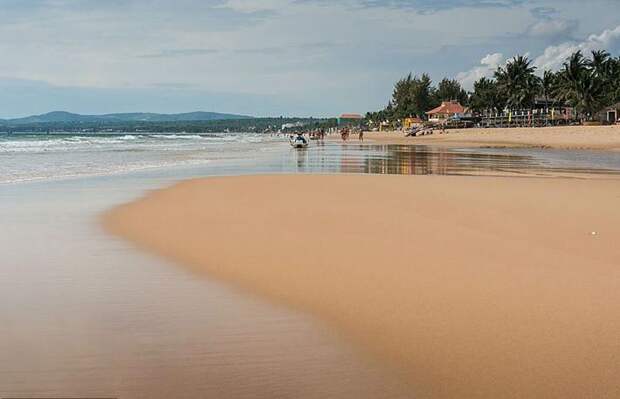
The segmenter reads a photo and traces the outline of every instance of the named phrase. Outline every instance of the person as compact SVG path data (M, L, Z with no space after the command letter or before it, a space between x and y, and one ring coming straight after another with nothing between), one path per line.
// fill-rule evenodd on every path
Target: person
M299 132L298 131L296 140L299 141L303 142L305 145L307 142L307 141L303 134L303 132Z
M360 128L359 133L359 137L358 135L359 141L364 141L364 132L362 128Z

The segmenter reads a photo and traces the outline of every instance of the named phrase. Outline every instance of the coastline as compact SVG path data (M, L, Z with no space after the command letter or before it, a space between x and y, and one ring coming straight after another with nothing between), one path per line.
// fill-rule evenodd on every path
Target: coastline
M412 137L404 137L404 133L399 131L387 132L365 132L365 140L369 143L392 144L411 144L455 147L486 148L535 148L584 150L620 151L620 125L613 126L577 126L533 128L493 128L483 129L479 128L446 130L443 134L436 132L431 135ZM352 135L350 142L357 142L357 138ZM334 140L340 139L334 136Z
M620 330L620 318L617 313L620 251L614 241L620 235L619 180L597 180L470 177L323 175L213 177L186 181L106 213L103 223L108 231L200 273L205 273L261 296L313 314L330 323L368 351L398 367L422 397L444 398L455 397L620 397L615 378L620 371L620 354L614 332Z

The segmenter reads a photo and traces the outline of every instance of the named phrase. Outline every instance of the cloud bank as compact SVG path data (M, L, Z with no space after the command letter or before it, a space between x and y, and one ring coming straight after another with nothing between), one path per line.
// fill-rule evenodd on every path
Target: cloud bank
M545 70L557 71L562 67L564 62L576 51L581 51L586 55L595 50L605 50L617 55L620 51L620 25L613 29L608 29L597 35L595 34L591 35L582 41L572 41L566 42L556 45L549 46L538 56L532 61L540 73ZM473 89L473 83L483 77L492 77L497 68L505 64L508 60L500 53L494 53L486 56L480 61L480 65L474 67L470 70L458 73L456 79L468 90Z

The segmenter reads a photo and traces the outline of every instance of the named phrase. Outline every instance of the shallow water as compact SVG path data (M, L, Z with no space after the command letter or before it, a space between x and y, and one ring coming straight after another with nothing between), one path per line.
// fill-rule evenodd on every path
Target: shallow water
M235 174L316 172L323 173L475 174L556 174L561 172L617 174L620 169L620 156L607 154L603 162L595 153L574 152L548 153L495 150L450 150L426 147L324 143L302 151L290 149L283 139L269 138L252 143L225 139L198 151L193 144L176 144L173 158L166 158L158 137L143 145L136 158L157 161L160 156L169 161L147 168L137 168L133 158L117 159L118 147L96 150L80 145L79 149L51 151L55 162L45 164L49 151L28 152L28 162L42 161L46 168L33 167L38 175L35 181L0 184L0 360L0 396L189 398L204 397L266 398L283 397L306 398L389 398L412 397L411 388L385 367L359 353L339 336L312 319L187 272L104 233L99 224L100 212L133 199L148 191L185 178ZM13 152L0 160L0 175L15 175L24 161L16 160ZM97 173L55 175L56 166L62 173L78 164L87 158ZM115 162L126 169L102 168Z
M162 134L129 133L123 134L72 135L68 134L0 134L0 183L5 183L103 175L119 174L136 171L179 166L199 166L217 160L245 157L258 152L269 152L282 146L282 140L273 136L254 134Z
M345 144L328 142L305 150L290 151L283 156L282 164L285 171L295 165L294 170L299 172L330 173L358 173L424 175L528 175L554 176L559 175L620 175L620 153L612 152L518 149L465 149L412 145Z
M0 192L0 219L2 223L0 281L0 397L81 397L170 398L223 397L246 398L323 398L328 397L361 398L406 398L410 390L385 368L359 353L337 335L309 317L246 295L216 282L189 273L165 261L140 252L127 243L108 236L99 227L99 214L110 206L130 200L145 190L169 184L167 177L125 175L27 184L5 185Z

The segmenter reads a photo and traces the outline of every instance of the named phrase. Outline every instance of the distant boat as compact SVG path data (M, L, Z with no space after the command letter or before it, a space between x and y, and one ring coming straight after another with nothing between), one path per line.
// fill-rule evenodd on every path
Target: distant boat
M298 135L289 137L289 141L290 143L293 148L304 148L308 147L309 143L309 142L303 135L299 134Z

